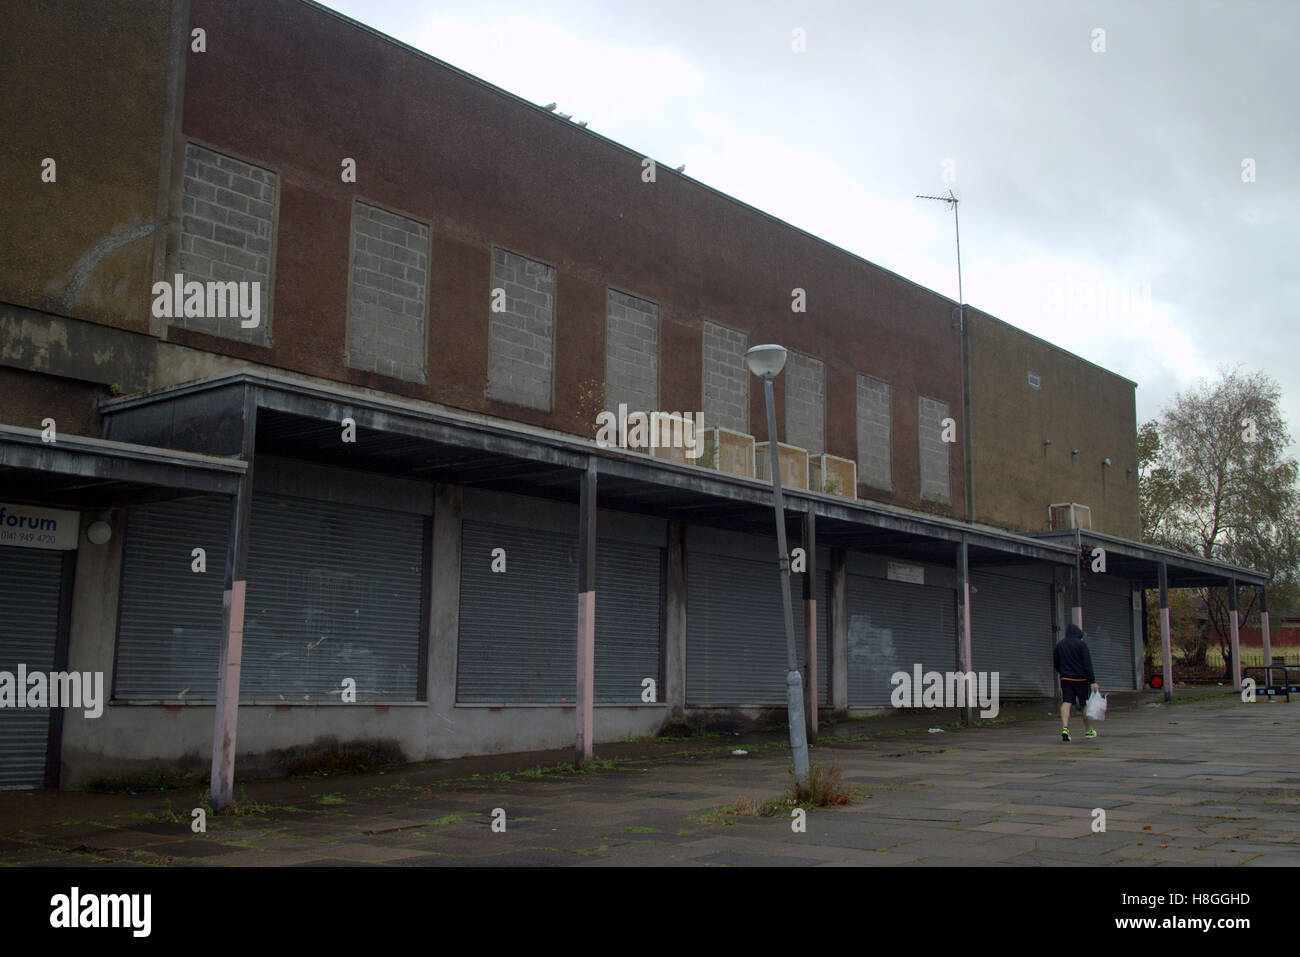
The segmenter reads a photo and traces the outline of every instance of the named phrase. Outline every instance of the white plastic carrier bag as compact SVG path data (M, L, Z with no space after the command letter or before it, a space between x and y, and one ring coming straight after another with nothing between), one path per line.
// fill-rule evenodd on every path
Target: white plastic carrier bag
M1101 695L1097 690L1091 692L1086 704L1086 714L1089 719L1096 721L1101 721L1105 719L1107 707L1107 698Z

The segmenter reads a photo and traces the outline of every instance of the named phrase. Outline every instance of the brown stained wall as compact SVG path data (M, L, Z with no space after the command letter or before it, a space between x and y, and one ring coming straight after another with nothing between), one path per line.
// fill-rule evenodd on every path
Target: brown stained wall
M0 63L6 64L0 90L0 194L5 226L0 232L0 300L136 331L148 331L153 241L162 142L170 0L132 0L128 3L87 3L81 0L7 4L0 36ZM41 182L42 162L47 156L56 160L56 182ZM107 248L136 229L144 234L115 248ZM77 292L69 287L80 269L84 277Z
M1093 529L1133 540L1140 538L1137 484L1135 384L968 306L972 343L972 408L977 519L1029 531L1046 529L1050 503L1073 502L1091 506ZM1038 374L1042 385L1036 392L1026 383L1029 370ZM1103 479L1101 461L1108 456L1112 461ZM1044 454L1043 439L1054 441Z
M701 316L748 332L751 345L772 340L825 361L827 369L827 445L831 454L856 459L856 372L887 379L894 388L894 494L886 499L909 503L920 494L916 422L918 392L946 400L960 424L959 344L946 300L660 167L655 184L641 181L641 157L300 0L193 0L190 24L207 30L208 53L188 55L182 132L192 138L278 170L281 176L271 348L240 344L190 331L170 329L169 340L323 377L589 435L591 423L579 415L578 384L604 378L605 288L612 284L660 305L660 405L668 411L698 411L701 405ZM357 196L432 223L427 387L344 368L350 209ZM495 244L556 266L555 412L547 414L486 399L491 248ZM952 454L954 512L963 511L962 455L958 444ZM751 388L751 421L760 441L766 437L761 388ZM356 159L358 182L344 184L339 176L343 157ZM791 313L791 289L807 290L808 312ZM785 421L777 381L777 423Z
M45 375L11 368L0 367L0 395L5 397L0 404L0 424L43 430L42 421L49 417L55 420L56 436L60 434L99 435L98 402L109 394L105 388L77 380Z

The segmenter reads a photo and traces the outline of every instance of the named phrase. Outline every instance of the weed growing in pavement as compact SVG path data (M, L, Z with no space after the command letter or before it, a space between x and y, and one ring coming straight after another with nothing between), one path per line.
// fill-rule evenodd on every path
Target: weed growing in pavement
M833 763L828 766L814 763L810 766L808 785L804 788L798 788L792 780L789 791L781 797L761 803L743 795L730 805L704 815L697 819L698 823L734 824L737 817L769 817L784 816L797 807L806 810L823 807L852 804L852 792L844 789L840 781L842 772L837 763ZM793 778L793 768L788 771Z
M548 766L536 766L532 768L518 771L503 771L492 774L490 780L499 783L507 783L516 779L543 779L567 777L617 769L618 763L615 759L595 759L580 768L571 763L564 763Z
M796 805L804 807L822 807L851 804L851 795L840 788L842 771L838 764L833 762L828 767L814 762L810 766L807 786L800 788L792 781L790 798ZM793 768L789 772L793 778Z

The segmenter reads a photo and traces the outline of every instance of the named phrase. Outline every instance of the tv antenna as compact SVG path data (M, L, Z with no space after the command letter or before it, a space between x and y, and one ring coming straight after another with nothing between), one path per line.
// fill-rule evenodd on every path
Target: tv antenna
M962 281L960 251L960 235L958 209L959 200L950 188L947 196L938 196L917 194L916 198L939 201L949 204L953 210L956 230L957 271L959 288L958 293L959 317L960 328L965 329L964 316L964 297L962 287Z

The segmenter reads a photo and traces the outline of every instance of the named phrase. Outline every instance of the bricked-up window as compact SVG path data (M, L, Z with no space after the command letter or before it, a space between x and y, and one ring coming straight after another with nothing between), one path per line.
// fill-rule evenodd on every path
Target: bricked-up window
M702 418L707 427L718 426L748 434L748 391L750 375L745 364L744 355L748 347L748 335L706 320L703 323L703 399Z
M922 498L951 504L949 457L950 444L942 440L943 429L942 420L949 417L948 403L922 395L918 399L919 408L920 492Z
M416 383L426 383L426 293L428 282L430 231L425 224L357 200L353 214L351 276L347 330L346 366Z
M606 352L606 409L617 412L619 403L626 403L629 412L636 411L650 412L658 410L659 326L659 305L609 288L607 295Z
M786 442L816 455L825 451L824 435L825 429L825 369L823 361L792 351L787 355L785 395Z
M552 267L498 248L493 250L492 295L489 308L490 350L487 396L493 399L543 411L551 411L553 394L555 271Z
M891 387L887 382L859 374L857 378L857 440L858 446L857 473L859 482L874 488L892 491L891 420Z
M202 316L175 316L170 319L172 325L260 345L270 344L270 268L277 181L276 173L187 142L184 167L179 265L185 283L259 283L259 324L245 329L238 314L222 316L206 313ZM175 282L175 276L167 276L167 282ZM251 285L247 301L251 304Z

